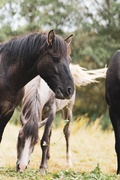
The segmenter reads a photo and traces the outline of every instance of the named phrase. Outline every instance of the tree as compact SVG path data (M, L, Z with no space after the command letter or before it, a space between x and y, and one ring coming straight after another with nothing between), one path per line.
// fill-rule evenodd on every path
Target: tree
M40 0L42 1L36 0L31 1L29 0L23 0L25 1L21 1L20 5L21 13L20 11L21 16L25 18L26 23L27 27L28 30L33 31L42 29L43 30L53 29L58 33L60 34L64 32L67 27L67 31L68 30L75 25L73 20L75 12L75 7L71 5L73 0L69 1L69 4L67 1L65 2L61 0L51 0L53 1L45 0Z
M108 65L111 58L114 53L119 47L120 43L119 42L120 28L119 30L120 18L120 14L119 16L120 9L120 5L119 1L111 0L102 0L104 1L95 0L91 7L84 1L83 0L84 11L84 15L82 19L81 24L75 32L75 36L73 44L74 49L73 54L73 59L75 58L76 62L80 64L81 66L92 69L101 68L102 68L106 65ZM78 89L77 90L77 98L78 96L75 106L75 114L79 115L79 114L83 113L88 112L89 116L93 119L103 114L107 115L107 106L105 101L104 82L105 81L100 81L100 84L92 85Z
M74 1L72 0L67 1L59 0L54 0L50 2L49 0L32 0L34 1L26 0L18 0L20 1L14 0L4 0L0 3L1 7L1 11L0 9L1 17L1 22L0 24L1 28L7 26L5 25L9 25L11 30L12 30L11 34L18 34L17 32L22 33L20 32L43 31L47 31L51 29L54 29L57 33L62 34L69 31L71 32L75 29L76 25L76 20L79 16L80 18L80 13L78 10L76 14L76 5Z
M103 68L107 64L108 64L111 57L114 53L119 47L120 43L119 44L120 28L119 29L120 21L120 5L119 0L90 0L92 1L86 0L71 0L67 1L61 0L51 0L53 1L45 0L2 0L0 3L0 40L3 41L11 37L25 33L33 31L47 31L53 28L58 34L66 36L65 34L71 33L75 34L71 45L72 51L72 55L73 63L77 63L86 68L89 69ZM88 112L91 117L99 116L107 110L104 98L104 80L99 84L93 84L86 87L80 88L77 89L77 99L74 110L77 115ZM78 101L79 98L82 101Z

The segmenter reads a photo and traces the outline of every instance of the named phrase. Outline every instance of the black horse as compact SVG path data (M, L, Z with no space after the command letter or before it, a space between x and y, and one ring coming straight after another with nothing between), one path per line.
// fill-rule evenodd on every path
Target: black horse
M114 55L111 60L110 64L108 68L106 79L106 100L109 106L109 113L110 117L113 127L115 135L115 148L117 155L117 161L118 165L117 170L117 174L120 174L120 50L118 50Z
M32 79L36 76L39 75L46 81L49 86L55 93L56 98L65 99L63 98L70 99L74 92L74 85L72 77L69 69L70 55L69 45L71 41L72 35L68 37L68 38L64 40L60 37L56 35L52 29L48 34L40 33L32 33L23 37L15 38L5 43L0 44L0 142L1 142L4 129L7 123L10 119L13 113L15 108L20 102L24 94L23 87Z

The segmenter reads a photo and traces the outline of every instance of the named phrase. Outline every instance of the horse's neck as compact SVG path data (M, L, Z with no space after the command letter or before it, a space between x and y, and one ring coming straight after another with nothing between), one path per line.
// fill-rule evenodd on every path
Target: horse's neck
M22 87L24 86L37 76L37 72L36 74L34 67L30 68L29 68L26 70L21 68L20 77L20 81L17 82L20 82L22 84L18 84ZM18 77L19 79L19 75L18 73ZM23 75L22 73L23 71ZM22 77L22 81L21 79Z
M3 59L1 63L0 61L0 72L1 72L0 74L3 80L4 79L5 79L7 83L7 87L8 86L10 90L11 88L13 92L17 92L22 88L37 75L35 71L35 67L29 68L28 66L28 68L21 64L23 63L19 62L15 62L17 63L13 64L14 63L8 64L7 63L4 65ZM7 68L7 72L6 70Z
M45 81L41 78L40 87L40 95L42 110L44 106L47 102L48 102L50 98L54 93L49 87Z
M20 38L13 40L11 40L6 43L1 44L0 47L0 72L3 72L4 70L5 74L3 73L1 74L2 78L4 79L3 75L4 76L5 76L7 82L8 86L12 86L13 91L18 91L37 75L36 64L38 57L40 57L40 48L43 45L44 41L41 42L41 36L39 35L34 35L33 33L33 36L28 35L30 36L24 38ZM34 43L37 42L35 41L40 42L40 44ZM15 78L15 82L14 80Z

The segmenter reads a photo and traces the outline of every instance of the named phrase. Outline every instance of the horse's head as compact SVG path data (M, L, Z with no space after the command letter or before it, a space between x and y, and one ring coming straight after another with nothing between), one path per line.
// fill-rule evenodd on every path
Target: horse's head
M40 58L41 60L38 59L37 70L39 75L46 81L50 88L54 91L56 98L63 99L70 99L74 92L74 84L73 79L69 68L70 58L71 60L70 56L69 45L71 41L73 35L72 35L65 39L65 40L55 34L53 30L51 30L48 34L45 45L44 44L45 51L42 51L41 49L42 54Z
M29 122L25 124L19 132L18 136L17 147L17 157L16 170L20 172L21 172L27 168L30 161L30 156L33 151L36 144L38 140L38 124L36 127L34 123L30 128L29 123Z

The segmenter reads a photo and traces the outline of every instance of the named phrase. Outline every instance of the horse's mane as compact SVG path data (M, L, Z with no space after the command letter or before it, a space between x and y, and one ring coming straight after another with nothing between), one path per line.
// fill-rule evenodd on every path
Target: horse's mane
M0 53L6 54L4 55L7 57L9 57L9 61L11 59L13 63L16 59L21 59L19 60L25 59L25 61L31 61L38 58L43 52L45 52L47 45L47 34L43 33L32 33L27 35L15 38L12 39L7 42L1 44L0 49ZM54 40L53 47L55 53L58 49L61 55L62 54L65 52L66 52L66 48L67 48L65 44L66 44L65 42L60 36L56 35Z
M0 49L0 53L2 53L11 58L8 58L13 60L11 61L15 61L17 59L24 59L28 60L27 59L31 60L33 58L37 58L35 57L39 56L40 51L40 47L42 47L46 40L46 35L44 34L36 33L32 33L28 35L15 38L12 39L7 42L3 43Z
M25 133L25 137L31 136L31 137L33 136L32 134L34 133L34 139L36 136L36 141L38 138L38 122L40 119L41 114L40 105L40 91L39 93L40 89L39 87L40 85L40 76L38 76L34 79L33 84L31 80L25 87L25 95L23 99L22 104L21 117L25 119L23 120L27 122L26 123L24 127L22 127L26 130L24 131Z
M34 118L32 117L32 120L36 119L35 120L40 118L40 112L39 114L40 104L40 87L39 89L40 85L40 76L38 76L36 77L25 86L25 93L22 103L22 112L26 120L29 119L31 119L31 116L37 116Z
M36 144L38 140L39 135L38 134L38 124L33 121L29 121L31 122L27 122L25 125L24 127L23 125L23 132L24 130L23 136L24 134L24 139L27 138L31 137L31 140L33 144Z

